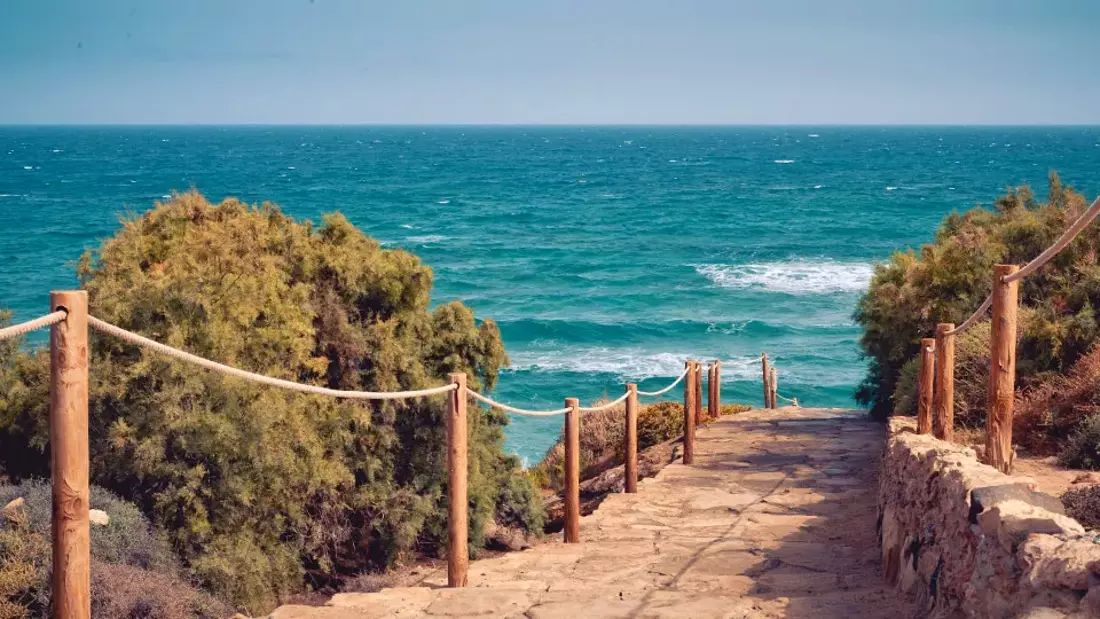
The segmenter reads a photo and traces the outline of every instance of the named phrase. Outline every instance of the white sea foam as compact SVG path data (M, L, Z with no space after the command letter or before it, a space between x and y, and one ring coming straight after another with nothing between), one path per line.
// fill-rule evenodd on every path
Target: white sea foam
M401 224L400 228L401 227L407 229L414 229L414 226L410 224Z
M710 359L716 356L711 352L692 351L678 353L646 351L638 348L565 347L548 350L523 351L510 354L512 364L509 371L570 372L588 374L597 373L610 374L624 381L637 381L663 378L671 380L683 372L685 359ZM733 356L717 355L722 361L723 377L732 380L758 380L760 375L760 358L755 354ZM785 368L786 379L799 381L811 378L813 371L805 377L795 375L790 368Z
M424 235L422 236L413 236L407 237L406 241L414 243L419 243L424 244L441 242L448 239L448 237L441 235Z
M780 164L791 164L795 162L795 160L791 159L778 159L773 161L775 162L773 163Z
M718 264L704 264L692 265L698 273L720 287L734 289L756 289L793 294L823 294L839 292L855 292L864 290L869 285L873 270L872 265L863 263L814 262L798 260L789 262L734 265Z
M445 205L450 203L450 200L448 199L442 199L438 201L438 204Z
M886 189L886 191L893 191L899 188L896 186L887 186Z
M824 187L824 185L818 184L819 185L814 185L813 189L820 189Z
M23 166L23 169L26 170L31 170L34 168L31 166Z
M808 134L808 137L812 138L816 138L820 137L819 134Z

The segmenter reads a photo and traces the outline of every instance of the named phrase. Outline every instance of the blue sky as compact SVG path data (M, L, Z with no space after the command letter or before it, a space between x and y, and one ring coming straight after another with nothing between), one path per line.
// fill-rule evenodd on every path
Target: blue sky
M774 1L704 0L434 0L189 0L0 0L0 123L438 123L969 124L1100 124L1100 3L1093 0L784 0Z

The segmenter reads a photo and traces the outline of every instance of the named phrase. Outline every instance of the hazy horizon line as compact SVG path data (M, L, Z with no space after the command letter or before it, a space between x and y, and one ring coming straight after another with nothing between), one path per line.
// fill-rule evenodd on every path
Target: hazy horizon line
M12 123L0 122L0 128L39 127L108 127L131 128L154 127L220 127L260 128L283 127L321 127L344 128L393 127L520 128L559 127L586 128L651 128L656 127L679 128L782 128L786 127L841 128L1100 128L1100 123L867 123L643 123L552 123L433 122L398 123L378 122L350 123L323 123L301 122L275 123L194 123L178 122L135 123L58 122L54 123Z

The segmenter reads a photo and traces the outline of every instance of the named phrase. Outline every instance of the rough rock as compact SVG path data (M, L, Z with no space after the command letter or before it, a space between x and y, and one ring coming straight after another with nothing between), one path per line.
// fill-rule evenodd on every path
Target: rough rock
M17 497L9 502L2 508L0 508L0 516L5 516L14 512L25 505L25 501L23 497Z
M1078 484L1093 485L1100 484L1100 473L1091 471L1089 472L1085 472L1078 475L1072 480L1071 484L1077 485Z
M884 449L879 488L879 531L885 577L898 588L916 593L919 605L933 618L968 616L995 619L1092 616L1082 598L1091 585L1100 583L1091 565L1100 565L1100 548L1079 523L1066 515L1058 499L1035 491L1032 479L1008 476L978 461L974 450L908 431L915 425L909 418L894 419L890 423L890 433Z
M1012 500L1020 501L1046 510L1058 514L1066 515L1062 501L1048 494L1036 491L1023 484L1016 483L976 488L971 491L971 508L970 519L972 524L976 522L976 515L1003 501Z
M998 539L1006 551L1013 552L1030 534L1075 535L1083 535L1085 530L1078 522L1066 516L1052 512L1018 500L1012 499L999 502L978 515L978 523L983 534Z
M91 509L89 512L89 519L91 524L99 526L107 526L111 520L105 511L96 509Z
M1020 547L1017 554L1024 573L1025 581L1033 587L1038 586L1086 591L1097 577L1090 578L1090 573L1096 569L1096 561L1100 553L1100 547L1090 538L1066 539L1044 534L1031 535Z

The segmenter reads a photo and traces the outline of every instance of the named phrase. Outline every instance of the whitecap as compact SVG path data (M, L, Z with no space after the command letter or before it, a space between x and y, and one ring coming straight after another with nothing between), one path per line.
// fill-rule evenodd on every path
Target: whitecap
M31 170L34 168L31 166L23 166L23 169L26 170Z
M448 239L448 237L441 235L425 235L421 236L412 236L407 238L406 241L414 243L427 244L440 242Z
M171 197L171 195L167 194L163 194L161 197L161 198L166 199L170 199Z
M288 166L287 170L295 170L296 168L296 166Z
M438 204L445 205L450 203L450 200L448 199L442 199L438 201Z
M808 134L808 137L812 138L816 138L820 137L819 134Z
M813 186L814 189L820 189L824 187L824 185L822 185L818 184Z
M797 295L804 294L824 294L842 292L858 292L867 288L873 272L873 265L865 263L846 263L823 261L796 260L787 262L760 263L736 265L722 264L702 264L690 265L701 275L705 277L718 287L732 289L758 289Z
M583 184L587 183L587 180L583 179L579 179L577 182L581 184Z
M791 164L795 162L795 160L791 159L778 159L773 161L775 162L773 163L780 164Z
M410 224L401 224L400 228L401 227L407 229L414 229L414 226Z
M614 375L620 380L673 379L682 373L685 359L696 358L714 358L714 353L709 351L658 352L635 347L614 348L595 346L562 347L553 343L554 348L521 351L509 354L512 364L507 371L596 373ZM723 377L732 380L758 380L760 369L759 355L741 355L730 357L722 355ZM792 380L792 373L787 371L787 380Z
M676 163L679 161L676 159L669 159L668 162L671 163Z
M63 152L62 149L52 149L52 153L59 153Z
M893 191L899 188L895 186L887 186L886 189L886 191Z

